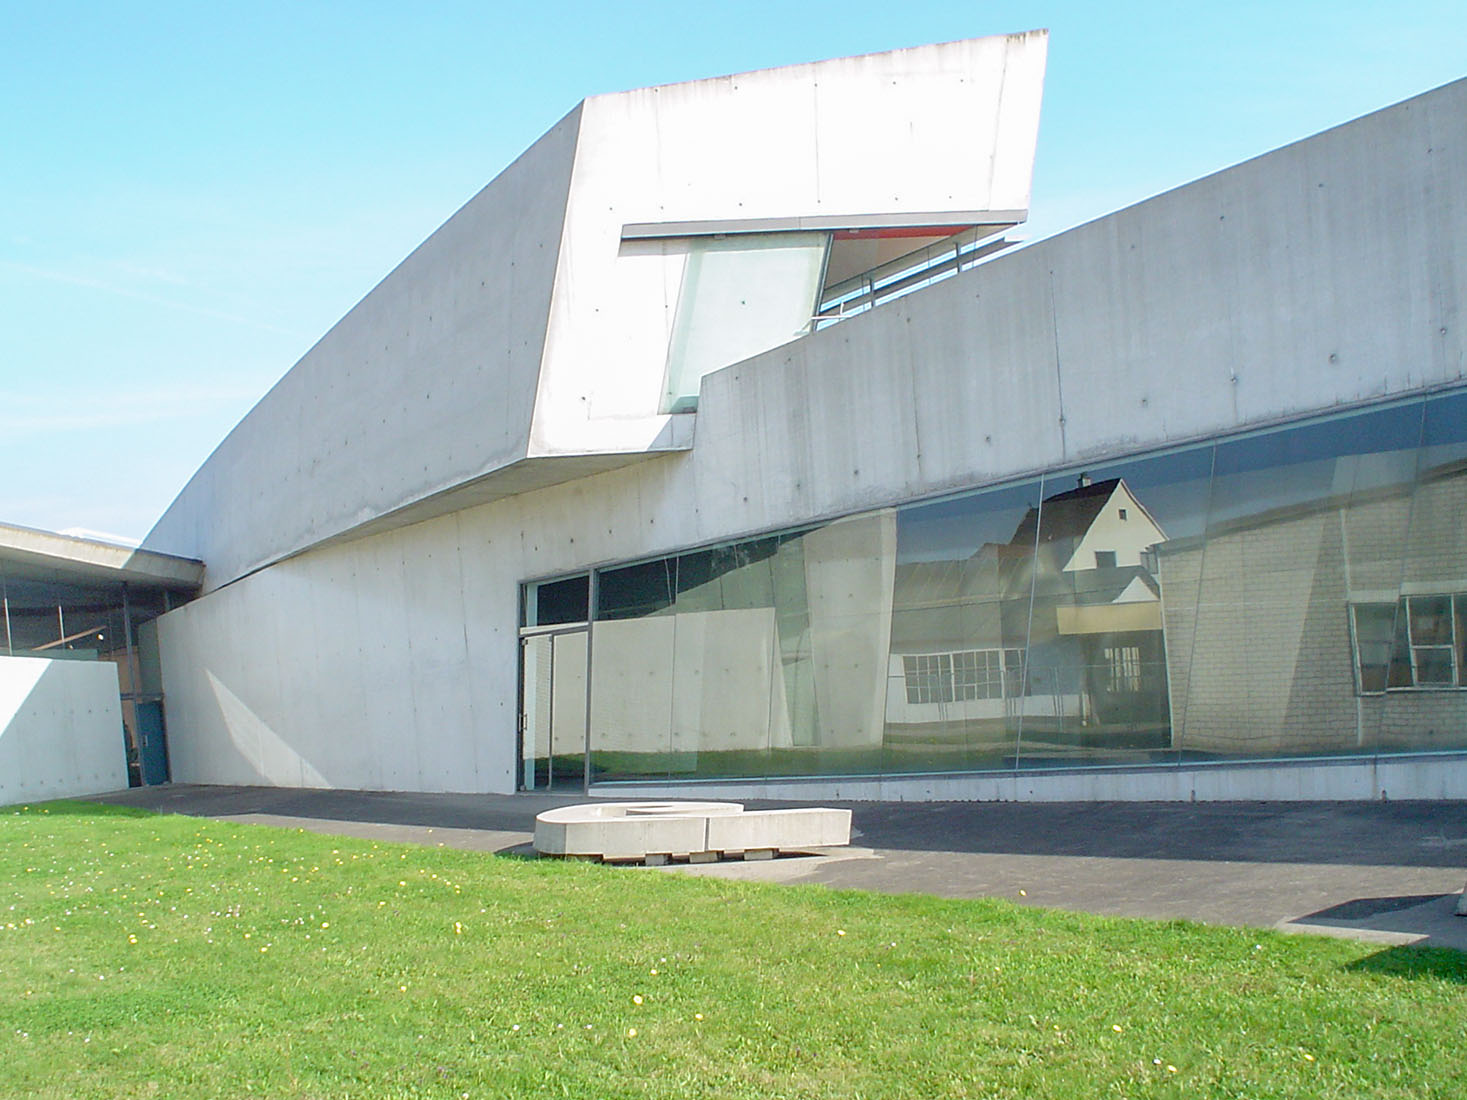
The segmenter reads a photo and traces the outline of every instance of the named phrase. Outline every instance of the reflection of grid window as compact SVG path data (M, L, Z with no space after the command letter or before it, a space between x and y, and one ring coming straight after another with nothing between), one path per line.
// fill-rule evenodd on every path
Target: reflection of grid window
M907 703L941 703L1002 698L1006 695L1016 695L1021 677L1021 651L1016 649L968 650L937 654L903 655L903 666Z
M984 650L953 653L954 697L958 700L994 699L1002 697L1002 656L999 650Z
M1409 688L1446 689L1467 687L1467 593L1407 596L1394 603L1364 603L1351 606L1358 688L1363 694Z
M951 702L953 698L952 663L951 654L904 655L904 671L907 699L908 703L926 703Z
M1108 688L1111 693L1138 693L1141 689L1141 655L1139 646L1104 647L1103 655L1108 665Z

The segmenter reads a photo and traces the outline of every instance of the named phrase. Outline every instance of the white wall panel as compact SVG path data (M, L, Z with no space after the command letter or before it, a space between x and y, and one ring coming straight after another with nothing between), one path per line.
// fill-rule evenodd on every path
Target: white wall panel
M125 788L128 781L117 668L114 663L0 656L0 805L23 801L78 796Z
M516 769L518 581L522 572L517 532L493 521L492 509L478 509L459 514L460 561L463 589L462 622L465 638L465 660L472 725L475 790L509 790L515 785ZM500 512L515 512L513 497Z
M464 627L464 599L460 568L457 518L452 515L424 524L415 554L404 545L407 626L405 659L413 698L413 733L419 785L446 790L474 757L468 683L469 674Z

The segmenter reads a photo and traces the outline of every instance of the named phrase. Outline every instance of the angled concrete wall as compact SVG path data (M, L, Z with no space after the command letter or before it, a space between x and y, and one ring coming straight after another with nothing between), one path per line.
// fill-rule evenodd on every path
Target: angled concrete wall
M126 788L128 781L117 667L114 663L0 656L0 806L21 801L79 796Z
M150 532L145 546L207 561L206 587L216 587L250 570L525 457L579 119L579 108L561 121L411 254L308 352L226 438Z

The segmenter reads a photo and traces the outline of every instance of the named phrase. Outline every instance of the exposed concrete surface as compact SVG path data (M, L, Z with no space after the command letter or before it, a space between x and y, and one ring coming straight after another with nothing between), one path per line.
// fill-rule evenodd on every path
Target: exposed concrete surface
M16 657L0 654L0 806L18 801L86 796L128 782L117 665L109 661L79 661L32 656Z
M1181 804L845 803L853 812L853 847L817 855L756 862L670 865L662 870L741 880L815 884L895 893L922 892L951 897L1003 897L1024 904L1109 914L1345 935L1388 944L1418 944L1467 950L1467 919L1451 915L1467 878L1467 802L1394 803L1213 803ZM529 855L534 816L545 809L585 801L584 796L422 794L180 785L116 792L95 801L239 821L306 828L324 833Z

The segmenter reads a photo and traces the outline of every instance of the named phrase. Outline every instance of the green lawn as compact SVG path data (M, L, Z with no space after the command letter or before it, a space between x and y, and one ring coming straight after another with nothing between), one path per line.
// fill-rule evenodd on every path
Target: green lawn
M58 1097L698 1097L1399 1097L1467 1097L1467 955L1200 926L1098 918L985 903L724 882L600 865L507 859L58 802L0 812L0 1096Z

